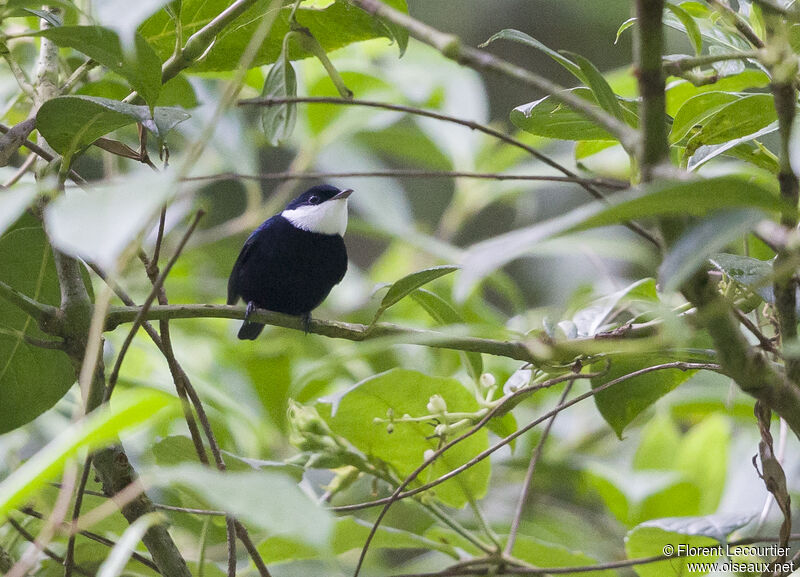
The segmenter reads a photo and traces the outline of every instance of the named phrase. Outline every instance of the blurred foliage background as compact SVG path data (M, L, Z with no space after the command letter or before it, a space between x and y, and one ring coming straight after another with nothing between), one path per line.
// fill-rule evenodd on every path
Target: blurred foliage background
M406 343L399 336L352 342L271 326L255 343L236 340L239 321L199 318L171 322L174 352L198 392L237 484L188 468L197 461L184 421L175 414L124 436L124 447L135 468L153 482L152 499L167 506L219 509L229 506L248 523L273 576L351 574L377 509L341 514L335 522L305 497L339 506L386 497L439 441L429 438L436 423L396 423L366 390L384 386L396 417L426 415L431 396L442 393L450 411L469 412L531 378L521 361L484 354L466 361L463 353ZM668 370L606 401L580 403L558 415L543 450L512 554L536 566L578 566L657 554L666 536L645 534L652 519L717 515L734 529L752 523L734 537L777 534L782 519L751 464L760 436L753 422L753 401L719 373ZM393 111L324 104L299 104L295 131L279 146L271 146L255 107L230 107L216 120L217 105L236 72L188 70L162 89L157 105L183 107L191 116L166 137L170 165L151 137L149 155L166 175L190 166L190 180L168 207L163 255L172 255L191 214L200 207L207 213L165 282L170 303L223 303L230 269L248 233L315 181L264 177L267 173L350 172L401 169L542 175L554 172L525 153L469 128ZM706 335L691 334L677 314L685 303L675 295L655 292L661 256L622 226L544 240L459 301L453 295L461 273L444 275L385 311L380 320L428 330L447 323L447 334L506 339L547 332L556 339L587 337L632 321L664 319L662 340L706 361L712 348ZM347 275L314 317L370 324L389 285L420 269L463 262L466 249L477 242L563 214L589 200L585 191L573 183L438 178L340 177L324 181L354 189L346 241L351 261ZM619 145L576 162L576 143L521 132L508 120L511 109L546 96L502 78L469 70L412 40L400 59L397 44L377 37L330 52L331 60L357 98L416 106L499 128L572 168L593 176L630 180L630 161ZM392 507L366 560L365 575L405 574L434 571L482 552L465 534L484 544L502 543L508 533L530 456L543 434L537 427L464 476L463 485L443 485L429 498L403 500ZM635 97L630 30L614 42L618 26L631 15L631 2L408 0L409 14L476 46L502 28L517 28L551 47L576 52L591 59L621 97ZM0 479L6 479L41 448L67 430L82 401L77 385L33 421L0 435ZM225 518L164 510L176 541L195 574L225 575ZM450 462L420 479L431 480L556 406L564 384L530 395ZM174 397L173 379L161 352L140 332L123 363L118 387L123 391L158 390ZM147 166L91 147L76 159L73 168L88 181L125 181L142 191L152 180ZM511 42L496 42L489 51L570 87L575 79L545 54ZM37 224L28 214L7 233L0 270L30 282L43 262L27 245L16 247L8 240ZM75 94L123 100L131 90L125 78L98 66L74 90ZM336 88L317 58L295 60L299 96L337 96ZM15 126L32 111L7 65L0 68L2 123ZM48 516L59 492L50 486L31 496L27 512L14 511L10 516L35 536L43 526L30 510ZM125 228L127 204L112 204L73 219L73 232L102 221L106 230ZM139 304L153 286L135 258L115 278ZM674 358L660 356L657 350L634 350L614 366L615 376ZM108 555L108 547L79 536L76 562L93 572ZM16 63L34 70L40 40L24 36L7 42ZM778 437L792 494L796 495L797 454L784 429ZM131 325L123 324L106 334L102 357L112 366ZM240 98L260 96L270 66L248 69ZM26 548L18 529L1 524L0 547L17 559ZM117 513L90 528L117 542L128 523ZM665 564L599 572L605 575L665 575ZM710 163L706 175L736 172L764 177L758 168ZM31 15L3 20L6 35L39 26ZM770 259L772 253L751 238L728 249ZM136 150L140 139L135 124L114 131L114 138ZM72 72L85 60L76 50L61 48L63 71ZM45 557L32 568L35 575L62 575L63 566ZM537 380L570 373L568 361L533 373ZM708 533L674 530L674 539L710 544ZM152 576L152 570L132 560L120 573ZM26 159L22 151L0 174L7 181ZM256 569L240 549L238 574L255 575ZM148 226L140 245L152 254L157 230ZM687 52L686 35L672 32L669 48ZM40 294L42 302L59 305L56 284ZM106 499L90 493L83 508L90 511ZM187 160L197 142L206 144L196 164ZM59 535L50 546L63 555L67 540ZM589 391L591 383L577 380L572 395ZM94 295L103 292L104 281L91 274ZM343 394L360 381L364 398ZM78 2L82 9L96 14L100 6ZM429 309L454 315L437 320ZM21 184L34 183L33 173L24 174ZM102 490L92 475L88 490Z

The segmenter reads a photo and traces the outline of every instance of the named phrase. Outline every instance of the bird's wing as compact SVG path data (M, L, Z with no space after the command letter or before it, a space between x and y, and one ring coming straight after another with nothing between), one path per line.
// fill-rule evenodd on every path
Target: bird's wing
M257 230L248 237L245 242L234 265L228 281L228 288L227 305L235 305L239 297L239 274L242 267L247 261L251 255Z

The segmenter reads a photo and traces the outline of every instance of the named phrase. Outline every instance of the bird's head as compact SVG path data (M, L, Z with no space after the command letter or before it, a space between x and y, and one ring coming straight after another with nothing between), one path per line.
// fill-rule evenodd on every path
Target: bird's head
M307 190L288 204L281 214L285 218L296 227L311 232L332 235L344 235L347 225L348 216L347 209L347 199L353 191L350 189L342 190L330 185L318 185Z

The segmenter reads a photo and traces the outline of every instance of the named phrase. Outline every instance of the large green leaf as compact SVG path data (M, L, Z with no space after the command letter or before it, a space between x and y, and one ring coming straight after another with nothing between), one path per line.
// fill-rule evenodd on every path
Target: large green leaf
M175 191L175 184L167 173L155 173L147 172L138 177L130 176L124 182L116 184L107 183L91 189L87 192L61 196L47 206L45 213L45 221L53 243L62 251L73 256L77 256L111 271L116 269L118 259L123 252L142 232L160 208Z
M513 124L524 131L540 136L565 140L597 140L614 141L615 137L599 126L593 121L581 113L573 110L548 96L539 100L517 107L511 111L510 118ZM619 101L622 116L627 123L633 126L638 125L638 118L630 107ZM572 93L585 99L592 104L598 102L590 89L582 87L571 89Z
M458 270L459 267L454 265L443 265L427 268L410 274L394 282L389 288L387 292L384 296L374 318L375 321L381 316L383 312L410 294L417 289L434 280Z
M37 113L37 129L53 148L57 152L67 157L101 137L119 128L135 123L140 123L157 137L162 140L169 131L181 122L189 118L189 114L180 108L172 107L156 107L152 111L146 106L139 106L104 98L77 95L52 98L44 103Z
M670 83L667 88L666 95L667 113L674 118L678 111L688 99L700 94L713 91L738 92L755 88L763 88L769 84L769 76L761 70L747 69L739 74L721 79L715 83L697 86L686 80L680 80Z
M476 412L479 406L473 395L457 379L433 377L414 371L399 369L393 369L360 382L335 399L317 403L317 407L320 414L329 424L334 433L342 436L365 454L381 459L393 467L400 478L405 478L423 462L425 451L438 449L438 438L431 438L434 422L395 422L392 433L388 433L386 424L376 423L374 419L386 419L389 410L398 418L407 414L413 417L430 414L426 406L431 396L438 394L445 400L448 412ZM484 460L435 488L435 495L444 503L454 507L462 507L472 498L481 498L487 490L490 472L489 460ZM481 430L453 447L438 459L415 481L414 485L436 478L463 464L488 446L488 436L486 430Z
M694 372L677 369L656 370L629 379L594 395L595 404L603 417L621 439L626 426L639 414L660 398L688 379ZM645 355L637 354L615 356L608 371L601 376L592 379L592 387L596 388L615 379L650 366L671 362L676 359L661 355Z
M787 206L773 193L753 182L731 176L684 182L671 182L654 184L643 191L635 190L617 195L612 205L593 205L583 206L563 215L477 243L466 251L462 264L462 272L455 287L455 296L458 301L463 301L478 282L497 269L517 258L534 251L538 244L551 237L573 231L621 223L637 218L677 215L688 215L701 216L714 211L742 207L753 207L771 211L780 211Z
M43 339L49 338L39 330L36 322L25 313L4 299L0 299L0 434L22 426L53 406L69 390L75 379L74 370L67 356L61 351L32 346L24 340L25 336ZM40 302L55 306L60 305L60 291L51 251L41 226L33 216L25 215L13 227L0 238L0 280L22 293Z
M555 61L561 65L583 83L588 84L581 67L567 57L556 51L548 47L538 40L525 33L515 29L505 29L496 33L479 46L485 47L497 40L506 40L520 43L534 48L549 56Z
M723 107L743 97L738 94L726 92L713 91L700 94L689 99L679 109L672 125L670 136L670 141L674 143L684 138L695 126L704 124L709 117L713 115Z
M32 35L46 37L59 46L72 48L81 52L127 80L132 88L150 105L154 106L158 98L161 87L161 60L142 36L137 33L134 38L134 46L131 52L124 50L116 33L102 26L59 26L42 30Z
M662 262L659 271L659 283L663 291L675 291L705 263L710 256L717 253L745 234L764 218L764 214L760 211L752 209L741 209L720 212L687 229L674 244Z
M599 105L605 110L620 120L624 120L623 110L617 96L598 68L588 59L578 54L573 53L569 53L579 65L589 87Z
M333 519L327 511L316 504L301 490L290 476L273 470L266 470L243 472L221 472L199 465L184 465L171 468L159 468L142 477L148 484L172 487L178 485L200 498L214 508L223 510L274 535L290 536L300 540L304 544L319 550L327 549L333 526Z
M0 518L4 517L7 512L23 503L45 484L57 478L66 461L83 448L93 449L115 440L120 433L157 418L165 418L177 408L173 398L157 391L137 389L136 391L120 391L114 397L111 403L92 413L62 431L47 445L0 483Z
M0 235L18 219L26 208L31 204L37 193L38 189L35 184L24 183L16 185L14 188L0 190Z
M572 551L560 544L547 542L524 535L518 535L511 553L514 557L533 564L538 567L565 569L571 567L583 567L597 564L597 560L582 552ZM602 577L613 577L617 574L612 570L599 571L592 571L591 575ZM564 572L558 574L573 577L584 576L585 572L574 573Z
M734 176L724 176L713 178L683 182L672 182L656 184L646 189L644 194L634 192L629 195L618 195L619 200L610 206L604 207L581 223L576 229L590 228L618 224L632 219L661 216L682 215L703 216L714 211L737 208L759 208L767 211L796 210L789 207L778 197L768 190L753 182Z
M439 551L457 559L457 553L454 547L408 531L380 525L371 543L371 549L410 549ZM336 518L331 543L334 555L340 555L363 547L373 524L353 517ZM282 536L275 536L267 539L258 546L266 564L305 559L313 559L319 556L319 552L299 541Z
M309 30L327 53L352 43L379 37L389 37L395 39L402 53L407 43L407 31L387 24L348 3L336 1L323 9L302 5L298 9L296 15L298 23ZM247 45L262 19L266 16L271 0L259 0L218 34L212 46L202 59L193 64L191 71L219 71L236 69ZM202 28L229 6L229 0L183 0L181 16L183 36L187 38ZM166 60L172 53L175 45L175 26L169 15L163 9L143 23L139 32L148 40L162 60ZM290 29L289 20L292 6L284 6L273 24L268 37L259 49L251 65L258 66L274 62L279 58L283 38ZM407 13L406 0L387 0L386 4ZM291 59L310 56L294 46L291 52Z
M632 559L667 554L675 557L657 563L636 565L636 572L642 577L662 577L666 576L685 577L704 574L696 569L691 573L688 568L689 563L704 563L713 564L718 557L719 549L709 549L693 555L684 555L692 548L712 548L726 543L728 535L735 530L748 524L753 518L753 513L726 514L710 515L702 517L676 517L657 519L644 522L628 532L625 538L627 556Z
M772 96L767 94L750 94L723 105L712 115L705 120L701 129L687 142L687 155L701 146L720 144L753 134L775 122L777 118Z

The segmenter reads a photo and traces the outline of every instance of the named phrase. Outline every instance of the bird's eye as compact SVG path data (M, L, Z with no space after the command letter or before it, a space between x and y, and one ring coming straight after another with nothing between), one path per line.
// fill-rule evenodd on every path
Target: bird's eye
M316 196L312 196L308 199L308 203L312 205L316 205L320 203L320 197Z

